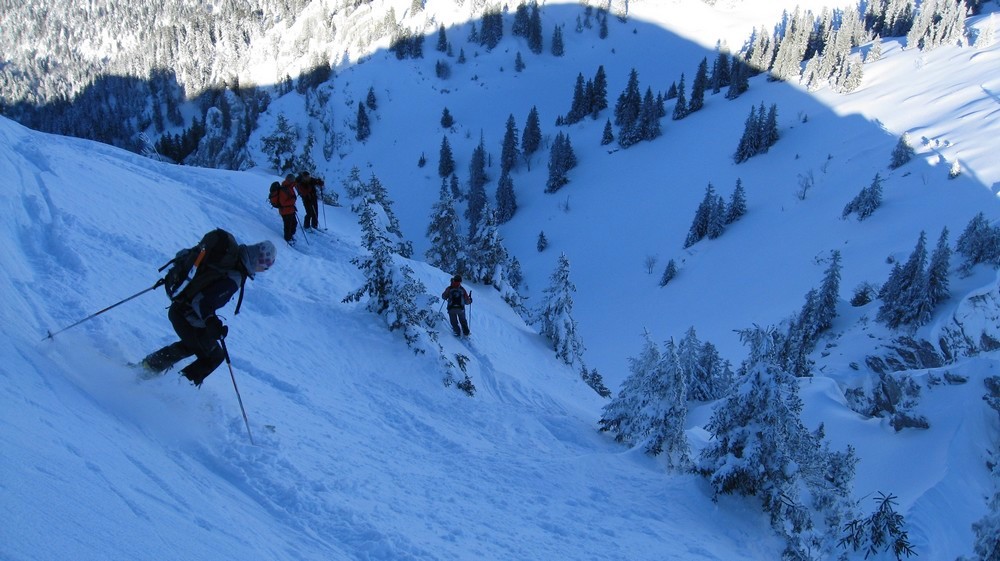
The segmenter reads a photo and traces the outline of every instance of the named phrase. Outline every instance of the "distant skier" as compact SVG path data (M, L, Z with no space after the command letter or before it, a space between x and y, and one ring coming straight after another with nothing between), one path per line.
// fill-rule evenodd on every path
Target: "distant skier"
M308 171L302 171L296 179L296 189L305 209L305 216L303 222L303 230L319 229L318 214L318 202L319 194L317 188L322 189L325 184L324 179L311 176Z
M462 285L462 277L456 274L451 280L451 284L444 291L441 297L447 304L447 308L450 322L454 333L457 337L470 335L470 331L465 312L465 306L472 303L471 295Z
M234 314L239 313L246 278L253 279L256 273L269 269L275 261L276 251L274 244L266 240L253 245L238 244L231 234L219 228L205 235L197 246L180 251L172 262L173 266L164 278L164 285L172 302L167 315L180 340L147 355L140 364L152 375L160 374L177 362L194 355L198 358L180 370L182 374L197 387L225 360L225 353L219 341L228 335L228 328L217 315L217 310L225 306L237 291L241 293Z
M283 232L284 240L290 245L295 245L295 240L294 236L297 228L296 205L296 183L294 175L288 174L285 179L277 188L272 190L270 197L271 205L278 209L283 222Z

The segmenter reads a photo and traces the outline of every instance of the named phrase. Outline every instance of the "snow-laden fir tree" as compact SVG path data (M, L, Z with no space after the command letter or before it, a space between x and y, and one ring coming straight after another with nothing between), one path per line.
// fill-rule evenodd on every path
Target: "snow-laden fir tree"
M443 136L439 154L439 164L438 169L439 177L446 178L453 174L456 166L451 148L447 136Z
M513 181L509 173L503 173L498 181L496 196L497 221L501 224L505 223L512 219L517 209L516 195Z
M941 233L934 251L931 255L927 275L927 302L929 310L933 310L939 304L950 296L948 275L950 267L951 250L948 244L948 230L945 226Z
M444 24L440 24L437 35L436 50L442 53L448 51L448 42L445 28Z
M690 247L708 235L713 213L717 213L717 200L713 186L710 182L706 188L705 194L695 213L684 244L685 248Z
M532 2L527 38L527 42L530 50L535 54L541 54L543 49L542 26L540 12L537 2Z
M530 158L539 148L541 144L541 137L540 122L537 107L533 106L527 117L521 140L521 151L530 172Z
M590 112L592 118L596 119L601 111L608 107L607 94L607 82L606 73L602 64L598 68L592 81L593 86L590 98L591 105Z
M845 453L832 453L824 442L822 427L811 433L801 421L802 404L795 377L777 366L775 342L781 339L771 330L755 327L741 331L741 339L750 347L748 359L739 367L742 374L737 385L715 410L706 427L712 438L699 456L698 470L707 477L716 494L735 494L758 497L773 526L786 538L789 558L809 559L805 551L830 553L835 545L834 536L849 506L849 492L856 460L850 447Z
M445 107L442 112L440 122L441 126L445 129L450 129L454 124L454 118L447 107Z
M991 225L987 220L984 214L980 212L970 220L965 229L958 239L956 245L956 251L966 258L960 268L964 272L968 272L971 268L980 263L987 263L995 266L1000 263L1000 228Z
M902 325L920 325L929 318L930 310L927 287L926 265L927 261L926 240L926 233L921 231L916 245L904 266L896 265L879 293L882 303L875 318L892 328L896 328Z
M549 341L558 358L569 365L580 362L584 347L577 330L577 323L573 317L573 293L577 290L570 277L570 262L565 254L561 254L558 260L557 266L550 278L550 286L544 290L544 300L536 315L536 321L539 326L539 333Z
M568 171L577 165L577 160L569 138L566 134L559 132L552 144L548 169L549 171L545 192L548 193L554 193L570 181L567 176Z
M367 113L363 104L359 101L355 127L356 139L361 142L363 142L371 135L370 122Z
M864 187L844 208L842 214L842 218L846 218L853 213L857 213L859 221L863 221L874 213L875 210L881 206L882 202L882 179L877 172L872 182L868 187Z
M721 358L715 346L708 342L701 342L697 335L694 327L690 327L677 346L678 359L681 367L685 374L685 383L687 390L686 399L692 401L712 401L724 397L730 390L733 383L734 374L729 362Z
M604 127L601 140L601 145L604 146L611 144L615 139L612 126L610 119L608 119Z
M749 79L751 70L747 63L740 57L734 56L732 60L732 65L730 69L730 80L729 87L725 96L726 98L731 100L737 98L749 89Z
M512 272L512 261L500 235L495 211L487 205L484 209L481 222L475 229L475 234L467 240L465 253L466 257L463 270L467 279L475 282L493 286L501 295L505 302L521 316L526 317L528 313L523 304L523 297L517 292L517 274Z
M451 272L458 272L464 270L464 239L459 233L459 218L446 180L442 180L439 198L432 209L431 218L426 232L430 245L425 254L427 263L444 271Z
M789 506L784 499L799 496L795 488L800 469L807 467L798 460L805 460L815 443L800 419L802 404L794 377L778 368L773 362L773 350L766 346L772 334L757 328L741 331L741 338L745 341L753 337L757 346L763 345L755 362L744 365L745 374L734 390L716 409L706 427L712 437L700 455L700 470L708 477L716 494L737 494L760 497L765 512L775 521L784 518L784 512Z
M963 40L966 9L964 2L954 2L947 0L925 0L920 3L916 17L906 37L906 44L910 47L916 47L921 50L931 50L939 46L959 44Z
M667 264L661 277L660 284L661 288L665 286L676 277L677 273L677 267L676 263L674 259L670 259Z
M895 147L892 152L889 167L891 169L895 169L900 167L910 161L916 153L910 145L908 135L904 133L899 139Z
M469 183L468 204L465 216L469 223L469 237L473 236L476 227L482 218L484 208L488 203L485 186L488 181L486 173L486 153L482 138L479 144L473 152L469 167L470 178Z
M715 239L722 235L725 228L726 209L725 202L721 195L716 197L714 203L711 208L708 219L708 226L706 236L710 239Z
M547 238L544 233L544 231L540 231L537 239L536 246L537 251L540 252L544 251L548 246L548 242Z
M630 72L625 90L618 97L614 111L614 123L619 126L619 144L623 147L628 147L641 140L641 134L637 129L642 106L642 95L640 91L637 71L633 68Z
M737 178L734 190L731 195L729 204L727 205L725 221L726 225L732 224L746 214L747 210L745 192L741 179Z
M356 166L353 165L347 176L341 182L345 192L350 199L357 199L361 198L367 188L365 183L360 177L360 169ZM359 209L351 209L355 212Z
M715 58L709 80L709 84L713 94L719 93L723 87L729 86L730 80L730 68L729 55L726 49L721 44L717 49L718 53Z
M276 120L275 132L261 139L261 148L273 168L281 174L291 170L298 136L297 128L290 124L284 113L279 113Z
M682 72L677 88L677 93L676 100L672 116L673 121L682 119L690 113L690 110L687 101L685 91L685 77Z
M708 87L709 83L707 64L707 58L703 58L698 67L694 79L692 83L691 94L687 109L689 114L700 110L704 105L704 101L705 93Z
M395 245L394 252L408 259L412 257L413 251L412 243L406 239L401 230L399 221L392 208L392 201L389 197L388 191L373 172L368 182L362 184L360 196L365 199L371 198L378 204L385 219L385 230L393 238Z
M817 297L815 310L813 317L815 321L814 330L811 334L813 338L821 332L828 330L832 325L836 315L836 306L839 299L839 291L841 275L841 255L838 249L831 252L830 263L824 274L823 280Z
M571 105L570 109L562 119L562 124L573 124L578 122L590 113L590 104L586 94L585 80L582 73L578 73L574 87Z
M511 30L512 36L527 38L530 24L530 15L527 3L520 3L516 8Z
M685 376L677 357L673 342L669 340L663 353L647 332L643 349L638 357L629 358L629 375L623 383L618 395L604 407L600 421L601 431L613 433L616 441L632 447L641 446L644 452L652 456L662 456L670 469L687 469L692 465L689 445L684 430L687 414Z
M406 341L416 352L424 352L426 346L434 340L432 331L436 322L435 317L431 312L434 304L433 299L419 280L415 280L413 271L398 254L398 245L395 241L395 236L388 231L388 220L384 207L370 194L363 198L357 208L362 235L361 241L368 254L353 258L352 262L361 270L365 278L363 285L343 298L343 302L357 302L367 299L366 308L384 319L390 331L401 330Z
M988 507L987 512L983 517L972 525L975 537L973 549L976 557L968 561L1000 561L1000 539L996 538L1000 535L1000 463L994 463L991 471L994 488L994 492L987 502Z
M639 120L637 124L637 131L641 140L653 140L661 136L660 113L660 109L652 93L651 88L647 88L640 110Z
M565 54L564 47L564 43L562 33L562 26L557 25L553 31L551 49L552 56L561 57Z
M517 168L519 155L518 144L518 132L513 114L508 117L506 124L505 133L502 143L500 162L500 166L501 176Z
M894 509L896 497L879 492L875 499L877 506L874 512L867 518L851 520L845 527L846 533L840 541L841 545L854 551L864 551L866 560L869 556L878 556L882 552L892 552L895 559L900 560L905 556L909 557L915 554L909 541L908 534L905 528L905 518Z

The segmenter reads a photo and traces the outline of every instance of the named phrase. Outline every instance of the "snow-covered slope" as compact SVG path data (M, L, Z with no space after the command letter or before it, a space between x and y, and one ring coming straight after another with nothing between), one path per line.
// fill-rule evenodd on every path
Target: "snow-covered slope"
M349 260L360 253L356 219L346 208L325 208L326 232L279 249L277 265L248 285L243 312L230 320L232 364L256 446L251 446L225 365L198 391L169 375L142 383L125 364L172 340L162 292L147 293L47 341L44 336L154 284L159 266L210 228L224 226L244 242L281 238L278 218L262 199L272 173L261 169L240 173L167 166L101 145L34 133L0 119L3 231L0 445L0 559L776 559L782 548L754 501L726 497L714 504L702 478L664 473L657 461L614 444L594 430L602 403L490 289L476 286L471 342L443 341L450 352L468 353L476 397L444 387L433 359L414 355L363 306L340 303L363 279ZM839 317L816 357L819 376L801 382L807 426L824 423L832 448L859 450L855 495L868 513L878 491L896 495L921 559L950 559L971 553L971 523L982 517L992 488L986 466L998 419L982 400L984 377L997 375L994 354L909 373L924 387L917 410L932 428L896 432L882 419L865 419L845 406L844 387L865 383L864 357L893 335L874 322L875 305L854 309L847 304L854 286L885 281L892 258L905 260L922 229L933 239L947 225L954 240L976 211L997 220L996 101L1000 48L945 48L925 54L888 42L883 60L866 66L863 88L847 96L754 79L750 91L732 102L713 95L703 111L679 122L664 120L663 138L612 153L598 143L605 118L568 127L580 164L558 195L544 195L545 155L514 175L521 210L502 232L526 273L535 305L561 251L570 257L586 360L616 389L647 328L656 339L679 338L690 325L735 363L744 353L733 329L775 323L800 308L805 292L819 284L831 249L844 256ZM340 68L334 85L344 127L370 86L380 96L371 139L319 166L333 188L353 165L388 186L404 230L422 254L430 206L437 196L436 154L444 133L451 139L462 176L480 134L497 155L507 114L522 125L532 104L539 107L546 135L555 136L554 118L568 110L574 78L606 65L612 104L634 66L644 87L663 90L683 72L690 78L713 43L685 17L709 9L700 3L634 3L629 22L613 21L609 40L572 32L578 6L554 3L545 13L547 27L565 20L566 57L526 57L526 71L513 73L513 56L526 47L508 36L493 53L473 53L447 83L433 77L434 58L401 62L381 51L359 65ZM726 197L739 177L747 189L749 214L719 237L682 250L685 233L709 181ZM980 294L995 293L995 273L978 270L968 278L953 277L953 296L919 336L933 337L958 317L968 327L994 328ZM782 137L769 153L736 166L730 158L751 106L778 104ZM877 172L886 178L884 206L866 221L841 220L841 209ZM720 38L741 37L751 3L717 7ZM912 133L919 157L892 173L886 167L897 136ZM303 98L293 94L274 101L263 126L280 112L304 120ZM696 452L706 441L707 406L691 412L689 434ZM414 262L418 276L434 295L450 275ZM659 272L671 257L682 269L670 286L658 288ZM459 122L448 134L437 123L445 106ZM552 245L538 254L534 239L543 229ZM956 180L946 178L956 158L964 170ZM649 255L659 258L652 276L643 267ZM948 371L966 383L939 383ZM461 26L448 33L462 42L468 31Z

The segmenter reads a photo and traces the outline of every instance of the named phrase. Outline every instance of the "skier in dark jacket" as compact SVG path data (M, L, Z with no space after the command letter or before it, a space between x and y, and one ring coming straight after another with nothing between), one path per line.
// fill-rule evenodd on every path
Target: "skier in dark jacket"
M250 246L239 244L239 261L237 268L226 271L217 279L192 296L190 300L177 298L169 308L168 317L180 340L150 354L140 363L151 376L160 374L179 361L194 355L197 359L181 369L181 373L197 387L225 360L225 352L218 341L228 335L228 328L217 315L217 311L224 306L240 288L245 276L252 279L256 273L264 271L273 265L276 255L276 248L269 240Z
M441 297L447 303L447 307L449 318L453 331L456 336L470 336L470 331L465 312L465 306L472 303L471 295L462 285L462 277L456 274L451 280L451 284L444 291Z
M303 171L296 179L295 183L296 189L305 209L305 216L303 220L303 230L318 229L319 225L318 218L318 200L319 196L318 189L320 190L324 187L325 183L323 179L311 176L308 171Z

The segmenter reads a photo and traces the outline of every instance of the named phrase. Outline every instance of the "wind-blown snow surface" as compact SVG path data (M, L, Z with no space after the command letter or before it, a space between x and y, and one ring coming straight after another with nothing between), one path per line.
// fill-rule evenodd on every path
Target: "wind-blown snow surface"
M434 359L415 356L364 307L339 302L363 281L349 259L360 253L356 220L346 208L324 208L328 232L301 239L295 250L280 245L277 265L248 284L242 314L229 318L232 364L256 446L250 444L228 369L224 365L197 391L172 374L142 383L126 364L173 340L162 291L152 291L48 340L45 335L153 285L160 265L212 227L224 226L244 242L281 239L278 217L261 199L272 176L166 166L98 144L37 134L0 119L0 199L4 216L0 361L0 559L602 559L777 559L782 548L754 501L725 497L716 504L698 476L665 474L657 461L616 445L594 430L603 402L554 358L543 342L487 287L474 286L473 337L468 343L442 338L449 351L468 353L476 397L443 386ZM919 380L951 371L969 377L966 384L925 387L919 409L932 429L895 432L883 420L862 418L845 407L841 384L854 383L863 373L852 369L884 332L870 322L877 304L857 309L846 304L857 283L885 281L888 255L905 259L923 228L931 240L947 225L954 240L976 211L999 219L997 146L998 49L947 48L924 55L888 44L884 60L866 67L865 87L847 97L755 80L748 94L732 102L710 97L702 114L665 124L664 138L610 154L596 145L604 120L575 125L571 133L581 164L559 195L543 195L544 158L514 176L522 209L504 231L508 247L522 260L536 303L560 250L569 254L587 357L616 389L646 327L659 339L678 338L691 325L735 362L742 355L732 329L775 322L798 309L807 290L819 284L829 250L844 253L841 314L817 362L821 375L801 382L807 426L823 423L834 450L853 444L860 458L854 492L867 514L878 491L895 494L920 559L950 559L972 552L971 523L983 516L992 487L985 465L997 438L997 415L982 402L984 377L999 373L995 353L917 374ZM530 57L524 74L498 72L497 54L483 54L475 70L461 70L452 87L474 88L477 98L437 92L443 103L403 78L403 68L432 74L433 60L402 63L375 58L343 72L337 83L357 99L378 79L381 109L371 139L324 172L334 187L352 164L371 170L390 188L405 231L419 245L438 186L433 164L415 173L421 150L434 160L443 130L428 135L444 104L458 117L463 169L481 129L497 151L508 112L521 124L532 103L543 109L543 126L568 109L573 78L607 60L610 99L623 89L629 65L640 65L641 82L660 90L711 52L681 41L668 61L639 56L670 37L655 21L636 19L612 24L612 40L581 54L583 39L566 32L568 64ZM750 213L718 239L679 249L708 181L727 197L737 177L747 186ZM762 101L780 106L782 140L767 154L735 167L717 144L735 147L747 111ZM884 207L864 223L840 219L840 209L878 172L887 178ZM934 333L968 298L997 286L994 271L979 270L967 278L953 277L953 297L923 334ZM884 168L897 136L906 130L928 138L915 161L891 173ZM695 452L705 443L708 407L692 411L689 432ZM432 295L444 287L449 274L414 264ZM668 257L683 265L679 277L663 290L655 284ZM303 111L293 95L273 103L271 113ZM963 162L963 175L951 181L938 156ZM796 196L800 177L812 175L816 183L804 201ZM553 246L542 254L533 249L538 230L544 228ZM646 254L659 254L658 271L650 277L641 266Z

